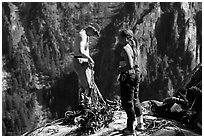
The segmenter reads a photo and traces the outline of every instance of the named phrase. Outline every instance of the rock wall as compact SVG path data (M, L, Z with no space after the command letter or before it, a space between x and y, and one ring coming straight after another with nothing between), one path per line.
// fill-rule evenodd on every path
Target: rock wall
M4 86L2 98L2 119L3 135L18 135L36 126L40 121L61 117L63 116L66 110L77 108L78 103L77 98L78 83L77 76L72 67L72 47L75 36L78 30L91 22L96 21L102 26L101 37L97 40L93 39L91 43L91 54L95 61L95 80L103 96L111 99L120 94L117 78L117 70L119 62L119 49L117 45L117 37L118 33L121 28L129 28L133 30L135 39L140 50L139 63L142 75L140 86L140 100L142 101L151 99L162 100L166 97L172 95L173 91L179 87L184 78L195 66L201 62L202 52L202 3L191 2L175 3L142 2L138 3L133 3L129 2L123 3L112 2L108 3L47 3L4 3L2 5L2 38L3 74L8 77L3 78Z

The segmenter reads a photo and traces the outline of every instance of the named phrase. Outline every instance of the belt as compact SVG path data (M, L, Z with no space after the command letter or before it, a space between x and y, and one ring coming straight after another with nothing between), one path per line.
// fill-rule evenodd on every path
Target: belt
M79 56L74 56L74 58L83 58L85 57Z
M135 72L135 70L133 69L131 69L124 72L121 72L121 74L134 74Z

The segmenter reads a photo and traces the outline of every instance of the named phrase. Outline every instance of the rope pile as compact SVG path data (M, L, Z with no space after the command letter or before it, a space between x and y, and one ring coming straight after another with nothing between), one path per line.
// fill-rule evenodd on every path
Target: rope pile
M101 104L97 106L97 109L95 106L76 111L67 111L65 114L64 124L69 125L76 125L78 126L77 133L75 132L73 133L80 135L88 135L93 134L98 130L108 126L109 123L113 121L114 117L114 111L118 110L118 108L115 104L114 106L110 105L106 105ZM70 135L74 135L72 134L70 133Z
M181 128L179 128L183 125L179 123L174 121L175 120L168 120L161 118L156 118L158 119L151 120L145 119L146 129L147 130L141 131L143 132L139 135L155 135L153 134L165 128L169 127L173 127L175 131L179 132L183 135L185 135Z

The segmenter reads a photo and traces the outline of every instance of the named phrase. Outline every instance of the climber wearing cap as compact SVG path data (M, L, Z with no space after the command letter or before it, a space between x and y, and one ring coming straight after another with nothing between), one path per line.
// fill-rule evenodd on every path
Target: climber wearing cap
M129 135L134 135L134 130L133 125L134 127L135 115L137 118L137 123L136 130L140 130L138 131L144 130L143 116L142 113L141 106L138 95L139 89L140 73L138 63L138 56L139 52L137 50L135 42L133 39L133 33L131 30L127 29L128 30L124 30L120 31L119 36L119 44L117 44L121 47L120 62L119 69L120 75L119 79L120 83L121 98L122 106L125 111L127 115L127 124L126 128L121 131L123 133Z
M89 25L85 28L80 30L75 39L73 50L74 52L74 56L73 63L74 69L77 74L79 79L79 83L82 88L83 88L84 92L81 94L79 95L81 96L80 101L81 104L91 104L91 99L89 95L92 88L91 87L91 78L92 72L91 67L92 69L94 65L94 61L91 57L89 53L89 39L91 36L95 37L99 37L100 35L100 27L98 24L94 23Z

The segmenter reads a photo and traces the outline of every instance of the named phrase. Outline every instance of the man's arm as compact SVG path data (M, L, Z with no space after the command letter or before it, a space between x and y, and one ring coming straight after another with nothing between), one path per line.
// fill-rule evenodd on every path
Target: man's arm
M79 51L84 58L88 58L89 62L94 63L93 59L91 58L88 51L90 50L85 50L85 48L87 41L87 36L83 34L80 34L81 41L80 42Z

